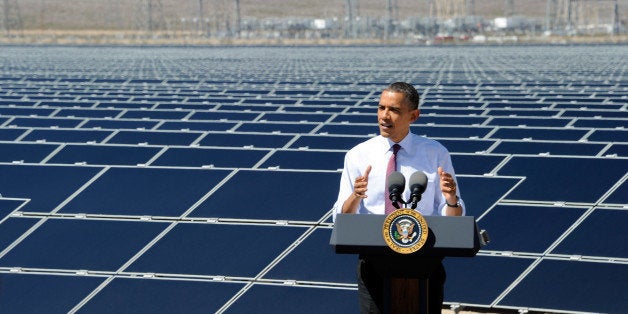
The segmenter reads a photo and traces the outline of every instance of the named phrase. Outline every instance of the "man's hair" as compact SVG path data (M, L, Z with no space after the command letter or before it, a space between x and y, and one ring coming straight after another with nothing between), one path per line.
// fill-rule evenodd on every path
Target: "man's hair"
M411 110L418 109L420 97L417 91L411 84L404 82L396 82L391 84L383 90L386 91L404 94L406 102L407 102Z

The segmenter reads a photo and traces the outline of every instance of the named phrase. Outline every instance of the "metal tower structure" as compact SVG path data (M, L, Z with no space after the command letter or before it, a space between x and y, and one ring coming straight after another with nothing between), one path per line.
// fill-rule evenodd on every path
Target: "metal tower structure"
M137 28L145 31L149 33L159 29L164 29L166 26L164 20L163 12L163 8L161 0L140 0L136 3L136 7L134 16L134 20Z
M435 16L437 18L441 20L452 19L450 18L461 17L467 15L467 0L432 0L428 2L430 8L431 16Z
M1 12L2 12L1 21L2 28L7 36L11 36L13 32L17 32L21 31L23 26L22 23L21 15L17 0L4 0L0 3L2 7Z
M585 27L589 25L597 25L601 24L601 14L606 15L606 20L612 22L612 33L614 34L620 31L620 21L618 0L547 0L546 19L546 30L555 30L563 28L569 32L574 32L580 27ZM599 13L604 9L606 13Z
M514 8L514 0L505 0L505 6L504 4L505 9L505 13L504 11L506 17L511 17L513 16L515 11Z
M234 0L235 2L235 34L236 38L240 38L241 36L241 23L240 4L240 0Z

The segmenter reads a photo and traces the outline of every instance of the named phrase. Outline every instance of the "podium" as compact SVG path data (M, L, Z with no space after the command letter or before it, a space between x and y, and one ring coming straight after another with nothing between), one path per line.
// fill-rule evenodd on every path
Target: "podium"
M428 227L428 237L424 245L416 252L409 254L401 254L394 251L387 245L382 234L382 229L386 216L382 215L350 214L337 214L330 241L330 244L338 254L358 254L363 258L368 259L370 263L384 279L383 295L384 305L383 313L428 313L428 277L440 264L444 257L474 257L485 240L478 230L474 217L468 216L424 216Z

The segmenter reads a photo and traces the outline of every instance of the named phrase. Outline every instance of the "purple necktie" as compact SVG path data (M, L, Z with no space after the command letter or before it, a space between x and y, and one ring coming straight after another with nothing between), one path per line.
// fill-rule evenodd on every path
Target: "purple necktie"
M396 171L397 165L396 159L398 151L402 147L398 144L393 144L393 153L389 159L386 174L386 181L388 177L392 172ZM385 214L387 215L391 213L396 210L391 201L389 197L388 187L388 183L386 182L385 187Z

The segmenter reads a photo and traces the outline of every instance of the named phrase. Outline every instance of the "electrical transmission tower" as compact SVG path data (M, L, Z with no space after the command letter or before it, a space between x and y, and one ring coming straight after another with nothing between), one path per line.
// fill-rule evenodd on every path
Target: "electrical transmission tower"
M574 32L580 27L584 27L601 24L600 18L600 10L605 9L608 21L610 16L610 23L612 23L612 34L619 32L620 24L620 19L618 5L618 0L547 0L546 19L546 29L549 30L563 28L570 32Z
M236 38L240 38L241 36L241 22L240 5L240 1L238 0L234 0L235 2L235 32Z
M467 0L429 0L430 11L433 12L431 15L435 15L439 20L445 20L457 17L461 17L467 15Z
M137 0L136 5L134 20L137 28L145 31L151 33L159 29L167 28L165 24L163 12L163 8L161 0Z
M12 36L12 31L19 32L22 30L22 22L20 10L18 5L17 0L2 0L0 4L2 7L2 14L1 19L2 23L2 27L4 31L7 36Z
M508 17L512 17L514 14L514 0L505 0L505 16Z

